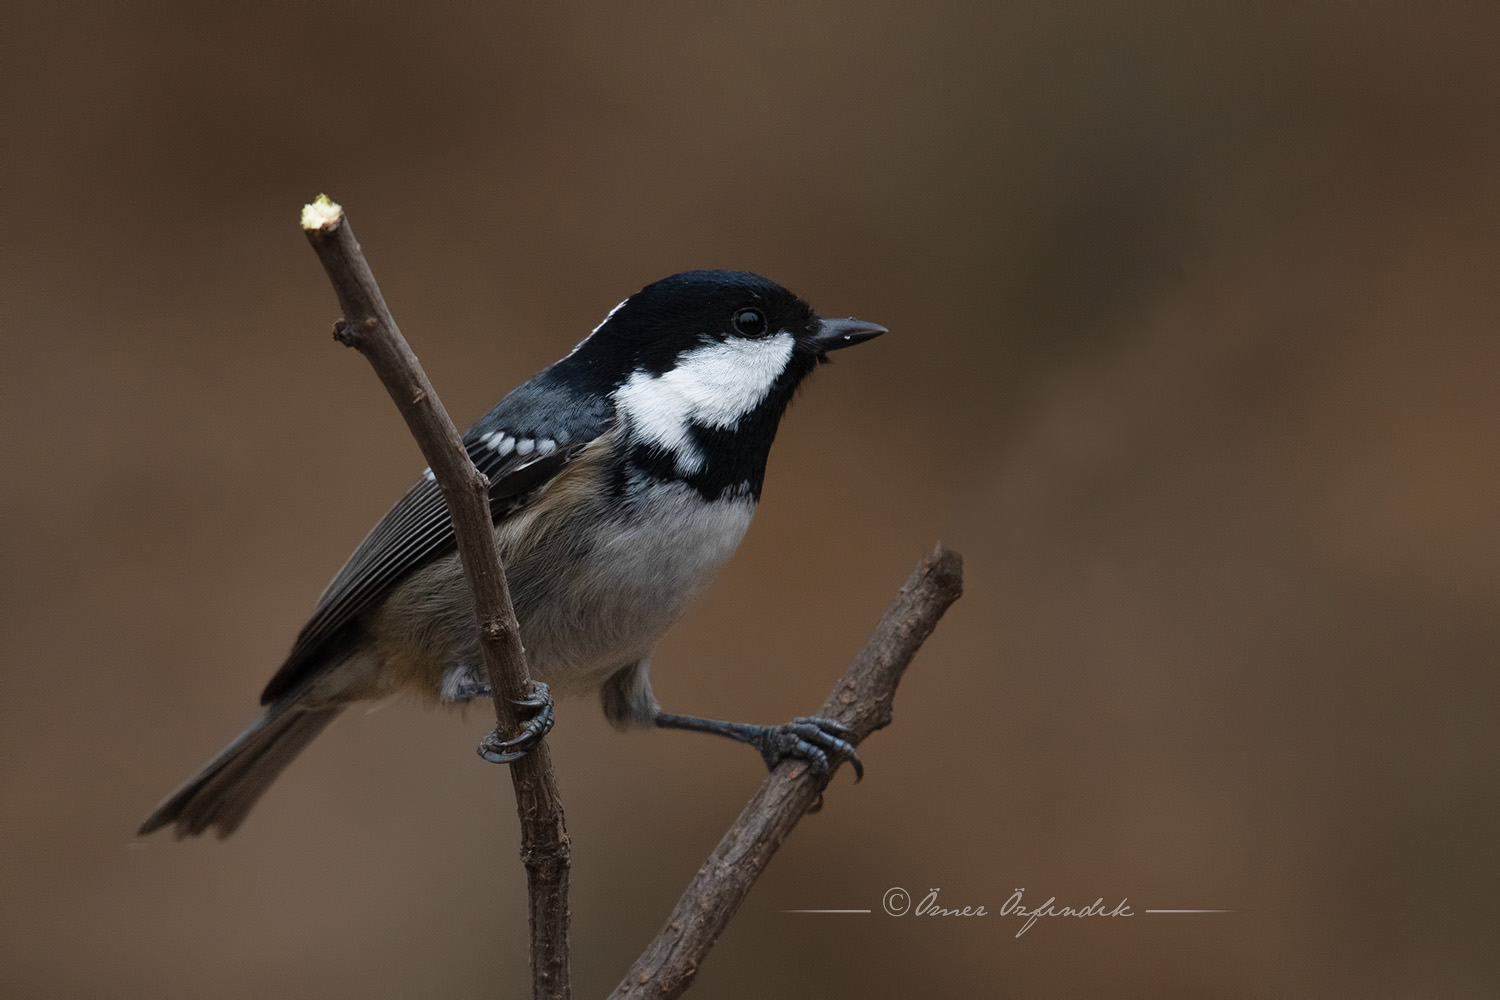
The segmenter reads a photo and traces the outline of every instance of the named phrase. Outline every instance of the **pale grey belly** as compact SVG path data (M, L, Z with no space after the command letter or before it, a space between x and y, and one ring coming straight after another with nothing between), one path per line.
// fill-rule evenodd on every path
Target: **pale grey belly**
M749 525L755 505L749 497L705 503L685 484L652 485L626 514L572 508L563 517L549 517L543 504L503 523L497 535L532 674L563 692L596 688L614 671L643 659L710 582L735 549ZM483 681L470 597L455 553L420 569L400 585L369 625L386 675L427 695L453 701L457 689Z
M576 537L547 538L515 562L513 594L529 660L538 677L563 688L596 686L615 670L643 659L713 579L743 537L755 509L749 498L704 504L689 487L679 485L654 486L634 518L623 524L601 525Z

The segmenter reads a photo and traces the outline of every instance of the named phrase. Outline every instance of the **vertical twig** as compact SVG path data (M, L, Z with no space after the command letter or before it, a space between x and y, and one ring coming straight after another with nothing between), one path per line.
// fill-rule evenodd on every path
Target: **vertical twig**
M495 549L489 502L489 480L474 467L449 416L394 321L341 208L323 196L303 210L302 225L337 294L344 318L335 328L336 339L355 348L369 361L403 416L445 497L466 579L473 594L481 647L491 686L499 734L514 734L520 726L516 703L531 694L531 681L506 580ZM532 997L559 1000L569 998L568 905L570 845L546 740L510 766L522 832L521 858L528 874Z

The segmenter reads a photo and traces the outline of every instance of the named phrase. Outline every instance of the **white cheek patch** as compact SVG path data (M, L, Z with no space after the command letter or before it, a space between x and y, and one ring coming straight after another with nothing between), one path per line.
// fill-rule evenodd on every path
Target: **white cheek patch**
M704 460L691 440L690 425L694 424L729 430L764 400L786 367L793 350L793 335L783 332L758 340L733 339L713 342L683 353L672 370L657 376L638 370L613 395L637 435L676 454L679 471L689 474L701 468Z

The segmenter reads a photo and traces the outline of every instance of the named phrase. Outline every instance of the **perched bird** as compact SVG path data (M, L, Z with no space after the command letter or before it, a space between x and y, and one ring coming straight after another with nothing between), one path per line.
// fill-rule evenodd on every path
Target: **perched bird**
M738 271L691 271L655 282L620 303L572 352L510 393L466 432L463 445L488 479L496 536L532 674L561 692L599 691L606 717L619 728L656 726L713 733L754 745L769 767L791 754L826 775L830 756L860 765L842 726L814 716L771 727L662 713L647 678L651 650L713 578L743 537L759 500L769 451L780 419L801 381L832 352L887 332L882 326L850 319L820 319L803 300L768 279ZM140 835L175 823L177 836L232 833L282 770L351 703L408 692L449 705L490 696L469 592L460 565L444 500L429 470L375 526L323 593L286 660L262 693L263 714L144 820ZM527 734L485 752L493 760L512 760L545 734L551 718L550 694L538 703Z

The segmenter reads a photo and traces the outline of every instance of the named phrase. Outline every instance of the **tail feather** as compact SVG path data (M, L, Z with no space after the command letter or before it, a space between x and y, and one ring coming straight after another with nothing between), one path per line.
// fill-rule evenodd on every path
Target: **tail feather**
M142 824L137 834L143 836L174 823L178 838L200 835L212 826L221 840L235 831L270 785L301 751L342 711L341 707L306 709L285 701L272 705L197 773L166 798Z

